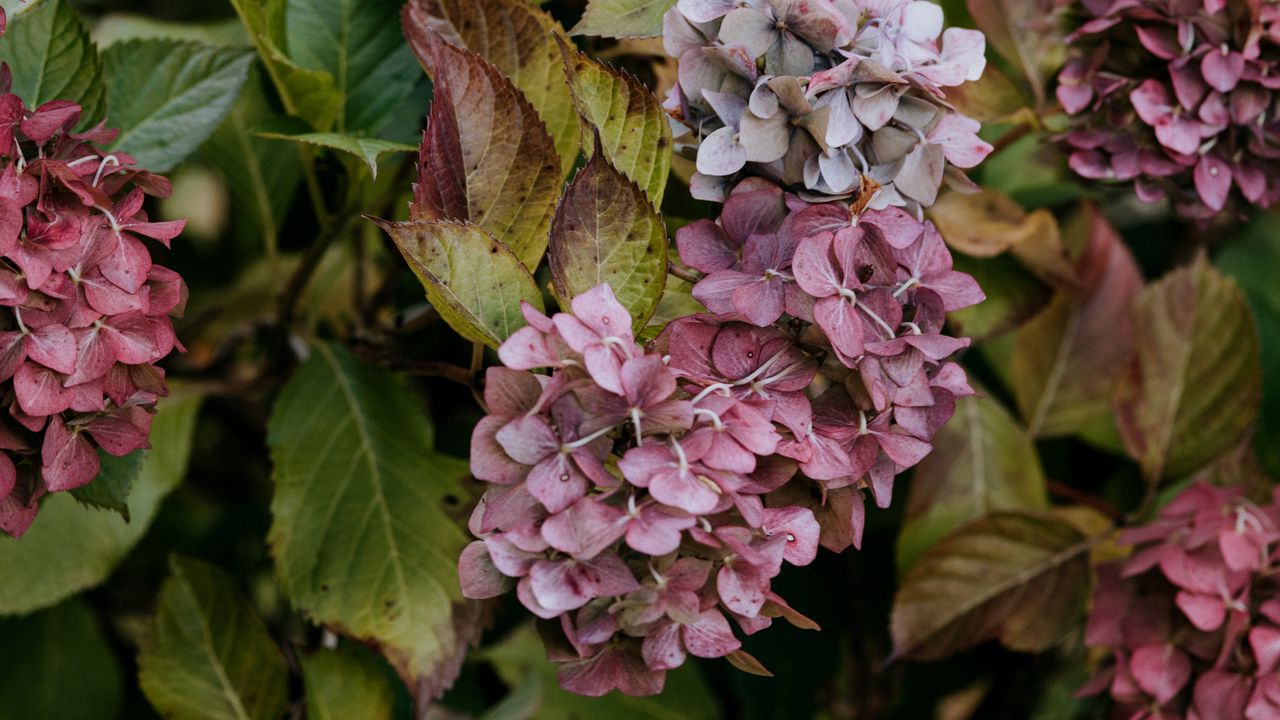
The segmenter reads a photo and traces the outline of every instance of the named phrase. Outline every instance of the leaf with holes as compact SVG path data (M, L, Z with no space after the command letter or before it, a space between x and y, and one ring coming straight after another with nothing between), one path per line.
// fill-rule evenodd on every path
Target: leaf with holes
M1088 595L1090 582L1089 543L1072 525L1051 516L998 511L960 528L923 553L903 579L894 600L891 624L895 656L919 660L937 660L994 638L1011 649L1035 653L1053 645L1073 626Z
M194 559L175 557L170 560L170 576L161 587L154 624L139 653L139 683L148 700L163 716L177 720L275 720L283 715L287 706L287 671L284 660L261 620L237 589L233 578L222 570Z
M420 75L412 56L402 41L397 25L400 0L346 0L339 2L327 0L286 0L283 23L285 44L289 58L301 67L326 73L333 78L341 109L336 117L335 128L338 132L376 132L386 125L401 103L407 99Z
M388 153L413 152L417 149L412 146L385 140L350 134L334 133L289 133L265 131L257 133L260 137L276 140L284 140L334 150L348 154L363 162L369 169L371 177L376 179L379 159Z
M1144 289L1133 305L1134 354L1122 378L1115 402L1116 421L1126 448L1150 482L1187 475L1237 445L1257 415L1261 392L1260 348L1257 329L1242 292L1232 281L1224 277L1201 256Z
M1080 220L1085 237L1084 248L1076 263L1077 288L1059 291L1047 309L1018 330L1011 362L1012 388L1030 433L1036 437L1052 437L1077 433L1108 414L1118 378L1128 362L1133 346L1133 330L1128 308L1143 285L1139 268L1117 233L1095 207L1088 206Z
M572 29L572 34L622 38L655 36L662 33L662 18L666 11L675 4L677 0L589 0L581 21Z
M142 466L128 496L128 522L118 513L85 506L69 493L53 493L43 500L39 516L21 540L0 537L0 595L0 615L26 613L51 605L106 580L143 537L159 509L160 503L185 477L201 399L190 391L174 387L171 396L161 401L150 432L151 449L144 452ZM92 552L66 552L65 548L87 548Z
M631 313L634 328L643 328L656 309L662 296L667 274L667 241L665 227L659 214L649 203L641 189L612 166L601 153L597 153L572 181L557 209L551 232L549 262L558 296L568 300L601 284L609 284L620 303Z
M167 172L192 153L211 135L231 109L245 81L252 54L242 50L160 39L130 41L113 45L104 52L109 89L110 123L121 131L111 148L132 154L143 167L155 172Z
M594 61L557 38L561 48L575 102L581 116L592 128L605 155L614 166L643 189L655 207L660 208L670 168L672 136L669 121L658 100L651 91L631 75Z
M467 223L419 220L397 223L375 220L393 240L423 285L432 304L451 327L466 338L495 348L515 331L526 324L520 308L521 300L543 310L542 296L532 276L511 251L481 227Z
M905 520L899 534L897 545L898 569L902 571L912 566L923 552L959 526L993 511L1002 510L1036 510L1048 507L1044 473L1033 443L1027 433L996 399L978 396L958 399L954 418L940 428L933 441L934 450L917 466L910 483Z
M412 213L420 219L467 221L488 231L515 254L530 271L537 267L545 251L550 221L564 181L554 142L537 112L503 73L474 52L452 45L427 28L405 25L407 39L435 82L435 94L423 143Z
M0 60L8 64L12 74L12 92L20 96L30 110L55 99L72 100L82 106L81 128L92 126L103 118L106 112L106 86L102 61L85 25L77 13L63 0L43 0L29 9L10 18L7 29L0 41Z
M342 97L336 87L334 77L326 71L304 68L295 62L285 53L283 20L286 0L230 0L250 36L287 112L307 122L318 132L329 131L342 110Z
M536 110L554 141L563 174L567 174L575 165L581 141L579 120L569 88L564 66L556 38L565 36L558 22L525 0L411 0L403 9L403 23L406 28L413 27L415 36L422 29L432 30L452 44L469 49L482 57L510 80Z
M275 484L269 541L282 591L310 620L379 648L410 687L426 686L436 691L451 680L462 643L455 629L453 603L462 601L455 562L467 538L443 510L448 497L460 497L458 481L468 475L466 462L434 453L432 431L419 401L394 374L359 362L340 347L319 345L288 383L274 406L268 430Z

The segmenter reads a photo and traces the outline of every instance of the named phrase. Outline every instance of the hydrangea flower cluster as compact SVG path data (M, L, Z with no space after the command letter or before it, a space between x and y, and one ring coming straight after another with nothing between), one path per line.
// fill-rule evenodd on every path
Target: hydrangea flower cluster
M740 651L731 622L750 635L780 616L809 627L770 587L783 564L806 565L821 544L836 552L860 543L864 513L862 489L869 487L878 505L888 506L895 476L927 455L934 432L953 414L956 397L973 393L959 366L945 359L968 342L941 334L945 311L976 303L984 297L972 278L956 271L937 231L895 207L857 215L834 202L810 206L765 180L748 178L733 190L718 221L696 221L676 234L682 260L705 275L692 292L712 312L675 320L647 350L636 344L628 315L605 285L572 299L572 312L547 317L525 305L526 325L499 348L503 366L489 369L484 393L489 413L472 434L473 475L494 485L472 515L471 530L481 539L467 548L459 564L464 595L478 599L502 594L514 578L519 600L539 618L558 619L566 650L557 654L563 687L584 694L659 692L666 672L688 656L719 657ZM550 376L524 372L549 367Z
M1064 137L1071 167L1085 178L1133 182L1138 196L1147 202L1169 197L1184 216L1205 219L1240 201L1265 208L1280 198L1280 120L1276 111L1276 90L1280 88L1280 9L1275 3L1216 0L1084 0L1081 7L1088 20L1069 38L1074 52L1059 76L1057 97L1075 125Z
M679 60L679 79L666 104L687 147L696 146L697 173L692 184L695 198L721 201L741 175L762 176L806 196L845 197L878 189L871 207L902 206L914 211L932 204L944 177L964 188L970 183L958 169L976 166L992 149L976 135L980 125L945 103L945 88L978 79L985 68L985 39L980 31L944 27L941 7L925 0L680 0L664 17L664 41L668 53Z
M182 312L187 291L178 273L153 263L143 237L166 244L183 230L184 221L150 222L142 208L145 195L166 196L171 189L166 179L132 168L133 159L122 153L109 154L99 148L116 136L101 125L85 133L71 132L81 119L81 107L68 101L50 101L31 111L10 91L7 66L0 74L0 288L0 348L0 399L9 415L0 421L0 530L14 536L22 534L37 515L39 498L47 493L71 490L91 482L100 472L99 450L118 456L146 446L154 402L166 392L164 372L154 364L178 346L170 315Z
M1180 493L1151 524L1125 531L1118 540L1137 549L1129 559L1100 567L1098 582L1086 632L1086 642L1111 652L1103 668L1080 692L1086 694L1110 693L1120 717L1270 720L1280 716L1280 578L1280 495L1263 507L1250 502L1239 489L1196 484Z

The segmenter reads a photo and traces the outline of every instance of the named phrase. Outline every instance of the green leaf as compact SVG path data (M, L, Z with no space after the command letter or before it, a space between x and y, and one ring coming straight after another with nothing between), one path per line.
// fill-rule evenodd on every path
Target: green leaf
M5 672L0 673L0 720L113 720L121 716L124 680L119 663L96 618L82 602L73 600L27 617L0 620L0 657L6 658Z
M542 296L533 277L515 255L483 228L469 223L420 220L399 223L375 220L394 241L426 290L428 299L450 326L461 335L475 342L481 342L495 348L526 323L520 309L520 302L525 301L542 311Z
M984 33L990 46L1022 74L1030 86L1037 102L1045 101L1045 78L1061 65L1066 47L1061 34L1053 27L1055 6L1053 0L967 0L968 9L979 30Z
M1237 445L1258 413L1262 380L1258 332L1241 290L1207 263L1202 255L1143 290L1133 305L1135 354L1120 383L1115 403L1116 421L1126 448L1150 482L1187 475Z
M661 206L670 168L672 139L668 118L659 101L647 87L630 75L594 61L558 39L576 105L585 122L594 128L606 156L615 167L642 187L656 208Z
M999 511L964 526L924 552L903 579L894 600L891 627L895 656L920 660L938 660L992 638L1012 649L1036 653L1056 643L1073 625L1088 595L1090 582L1088 543L1072 525L1050 516Z
M563 196L552 223L549 262L558 295L566 301L603 283L610 285L619 301L631 314L634 328L643 328L658 306L665 287L668 245L663 221L639 187L611 165L601 153L597 153L576 176Z
M393 716L394 698L388 675L382 663L368 650L358 645L344 644L341 648L334 650L322 650L300 658L306 698L308 720L345 720L356 718L363 720L390 720Z
M326 148L347 153L361 160L368 166L372 178L376 179L378 160L387 153L400 152L417 152L414 146L378 139L348 134L332 133L313 133L291 134L276 132L259 132L258 135L266 139L284 140Z
M420 75L410 51L404 46L399 30L398 14L401 0L286 0L284 28L286 53L292 61L305 68L325 72L333 77L341 109L335 128L340 132L363 131L374 134L389 121L399 104L408 97Z
M202 146L201 156L224 174L231 198L233 226L238 236L252 241L252 247L264 245L271 255L278 246L278 232L302 178L303 169L299 153L281 152L278 142L256 136L252 129L280 118L271 107L264 89L261 71L256 64L251 69L244 89L224 121Z
M266 628L236 587L234 579L222 570L194 559L175 557L170 560L171 575L160 588L154 627L138 653L139 683L148 700L163 716L176 720L278 720L287 709L287 671L284 660Z
M581 141L579 120L568 85L561 54L554 38L565 36L562 27L546 13L531 6L527 0L411 0L404 9L404 25L408 27L432 29L448 41L477 53L508 78L536 110L553 139L564 176L575 166Z
M1259 328L1261 344L1263 375L1263 394L1256 435L1256 450L1261 462L1273 475L1280 476L1280 427L1280 287L1274 282L1273 269L1280 266L1280 214L1263 214L1223 247L1216 264L1237 282L1245 294Z
M50 606L71 595L103 582L146 532L162 500L180 483L185 474L201 398L173 387L173 395L160 401L149 438L153 448L145 452L142 468L128 500L130 521L115 513L83 506L69 493L56 493L44 498L38 518L21 539L0 538L0 599L0 614L19 614ZM80 548L79 552L67 552L66 548Z
M128 502L129 494L133 484L140 472L145 451L138 450L121 457L113 456L99 449L98 453L102 469L96 479L87 485L71 490L72 495L81 503L98 508L118 512L126 522L130 521Z
M996 337L1016 328L1046 306L1051 297L1051 290L1011 256L1005 255L989 258L975 258L959 253L954 253L954 269L972 275L986 294L986 300L971 307L948 313L948 321L956 333L978 341Z
M468 475L467 463L432 452L432 431L419 401L392 373L360 363L342 348L320 345L286 385L272 412L268 435L276 486L269 539L283 592L309 619L363 642L377 645L410 688L447 686L464 645L454 624L453 604L462 600L455 562L467 539L442 508L448 497L464 497L457 480Z
M1039 458L1029 435L997 401L988 397L968 397L957 400L956 415L939 430L933 441L934 449L915 469L910 483L905 521L898 537L897 552L898 567L901 572L913 565L921 553L961 525L996 510L1035 510L1048 508L1045 479Z
M572 34L624 38L656 36L662 34L662 18L666 11L675 4L677 0L589 0L581 21L572 29Z
M427 28L408 25L405 29L410 44L433 78L435 90L412 209L413 217L428 220L468 221L488 231L515 254L527 269L536 270L545 250L552 216L564 182L554 142L535 109L501 72L474 52L452 45Z
M324 132L329 130L343 109L341 93L336 89L334 77L329 72L304 68L293 61L284 53L284 13L286 0L230 0L254 43L287 112L306 121L317 131Z
M110 124L120 128L120 134L111 147L132 154L141 166L155 172L167 172L192 153L212 134L230 110L244 84L252 55L245 51L171 40L152 39L128 41L111 46L103 54L109 86Z
M1078 433L1109 413L1117 379L1127 365L1133 348L1133 330L1128 308L1143 285L1140 269L1114 229L1096 209L1089 207L1084 220L1087 242L1075 266L1076 288L1059 291L1047 309L1017 331L1011 363L1012 389L1032 437L1051 437Z
M99 18L94 24L91 31L92 38L101 49L123 41L138 39L167 39L193 41L219 46L245 46L250 42L243 26L236 18L197 23L166 20L131 12L110 12Z
M535 717L539 720L581 720L587 718L611 718L631 720L709 720L722 716L695 663L687 662L678 669L668 672L664 689L660 695L645 697L631 697L615 692L596 698L577 695L560 688L556 676L556 666L547 660L545 651L532 625L526 623L495 645L477 653L492 663L500 678L511 688L522 688L533 676L540 683L542 700L533 716L514 715L510 717Z
M105 117L107 100L102 61L84 23L76 12L63 0L41 0L28 9L11 18L6 32L0 40L0 60L9 64L13 79L12 92L21 97L28 108L33 109L46 102L57 99L73 100L82 106L81 128L91 126Z

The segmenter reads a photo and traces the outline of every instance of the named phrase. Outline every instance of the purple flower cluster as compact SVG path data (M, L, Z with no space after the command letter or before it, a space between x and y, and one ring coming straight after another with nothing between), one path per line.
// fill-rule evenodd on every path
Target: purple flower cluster
M1099 567L1099 580L1086 633L1088 644L1111 652L1103 668L1080 693L1086 694L1108 693L1117 704L1117 717L1271 720L1280 716L1280 571L1280 495L1262 507L1244 497L1241 490L1196 484L1181 492L1151 524L1125 531L1118 540L1137 549L1129 559Z
M132 157L98 149L116 135L100 126L83 134L71 132L81 119L81 107L66 101L51 101L32 111L9 89L7 66L0 75L0 294L0 342L0 397L9 417L0 420L0 530L14 536L22 534L37 515L39 498L47 493L74 489L92 481L100 471L98 449L117 456L146 447L154 402L167 392L163 371L154 364L178 346L170 315L182 312L187 288L176 272L154 264L141 236L166 244L183 230L183 221L152 223L142 209L145 195L166 196L170 190L168 180L131 167Z
M1133 182L1139 198L1150 202L1169 196L1182 215L1208 219L1237 201L1266 208L1280 198L1280 126L1276 90L1280 88L1280 7L1271 2L1230 2L1218 0L1082 0L1086 22L1069 38L1074 52L1060 74L1057 95L1074 126L1064 137L1072 168L1085 178Z
M978 79L985 68L985 39L979 31L944 27L941 7L925 0L681 0L665 15L664 40L668 53L679 59L679 81L666 102L686 146L696 146L697 173L692 184L695 197L720 201L742 175L762 176L808 197L845 197L878 191L870 202L873 208L900 206L913 210L931 205L944 178L965 187L970 183L958 169L976 166L992 149L976 135L980 125L945 103L945 88Z
M945 358L968 343L941 334L945 311L973 304L984 297L970 276L955 272L936 230L894 207L857 216L841 204L810 205L758 177L741 182L728 197L719 220L694 222L676 234L682 260L705 275L692 292L712 312L674 320L648 349L636 345L628 315L605 285L574 298L571 312L547 317L525 306L526 325L499 348L503 366L488 370L485 398L489 413L473 433L471 453L474 476L494 484L472 516L471 529L480 539L464 551L459 570L465 596L494 597L515 579L519 600L538 617L559 620L562 686L583 694L659 692L666 672L688 656L721 657L740 650L733 623L746 635L767 627L774 616L809 625L770 589L783 564L806 565L822 544L835 552L860 543L864 510L861 488L870 487L879 506L888 505L894 477L930 452L929 439L954 411L955 397L972 393L961 368ZM549 376L526 372L550 367Z

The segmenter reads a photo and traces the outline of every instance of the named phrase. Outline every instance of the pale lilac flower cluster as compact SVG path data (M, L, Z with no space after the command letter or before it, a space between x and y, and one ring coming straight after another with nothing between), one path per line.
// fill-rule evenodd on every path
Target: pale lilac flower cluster
M154 364L179 347L169 315L182 313L187 289L178 273L153 263L142 237L166 244L183 230L184 221L150 222L142 208L145 195L164 196L170 192L168 180L131 167L133 159L122 153L109 154L100 148L116 135L100 126L84 134L71 132L81 118L81 107L68 101L51 101L31 111L9 88L8 67L4 67L0 77L0 239L0 335L0 388L7 417L0 417L0 530L16 537L35 520L42 495L79 488L100 474L99 450L118 456L146 446L156 398L167 393L163 371Z
M1280 6L1273 2L1227 2L1223 0L1084 0L1080 5L1087 21L1069 38L1074 52L1059 76L1057 95L1074 126L1064 137L1071 167L1084 178L1132 182L1140 198L1148 202L1169 196L1181 214L1197 218L1210 218L1233 203L1266 207L1280 199L1280 122L1276 92L1280 87Z
M913 211L932 204L944 178L967 188L969 182L957 168L975 167L992 149L976 135L980 125L945 103L945 88L978 79L985 68L985 39L979 31L944 27L941 7L925 0L681 0L665 15L664 40L668 53L679 59L679 81L666 103L686 147L696 151L697 172L692 185L695 197L721 201L740 176L763 176L804 196L843 197L879 190L871 202L873 209L899 205Z
M1124 531L1119 542L1137 548L1128 560L1102 566L1085 637L1089 645L1105 648L1111 653L1100 671L1080 693L1089 695L1107 692L1116 704L1116 717L1271 720L1280 716L1280 551L1280 498L1260 507L1244 497L1240 489L1196 484L1181 492L1151 524Z

